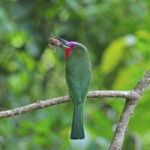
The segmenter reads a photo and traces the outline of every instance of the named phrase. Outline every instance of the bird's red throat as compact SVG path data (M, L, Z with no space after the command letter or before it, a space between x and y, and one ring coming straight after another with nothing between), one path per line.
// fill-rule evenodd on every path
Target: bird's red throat
M65 59L68 59L70 57L72 50L70 47L67 47L65 50Z

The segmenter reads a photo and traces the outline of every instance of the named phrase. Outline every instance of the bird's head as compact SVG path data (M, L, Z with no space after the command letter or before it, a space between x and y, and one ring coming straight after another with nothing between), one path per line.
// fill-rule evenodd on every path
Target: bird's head
M55 38L51 38L49 42L50 42L50 44L55 46L67 48L67 47L74 48L75 48L75 47L80 45L80 43L73 41L68 41L64 39L60 38L59 38L53 37Z
M72 50L76 48L77 47L81 47L85 49L87 48L82 44L74 41L68 41L61 38L59 38L53 37L55 38L51 38L49 42L50 42L51 45L59 47L64 47L65 49L65 57L66 59L70 57L71 55Z

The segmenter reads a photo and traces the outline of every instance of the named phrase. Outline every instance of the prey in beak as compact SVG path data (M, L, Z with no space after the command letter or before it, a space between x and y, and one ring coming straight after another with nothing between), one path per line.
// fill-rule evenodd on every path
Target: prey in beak
M66 46L67 41L63 39L54 37L50 39L49 42L51 45L59 47L63 47L68 48L67 44Z

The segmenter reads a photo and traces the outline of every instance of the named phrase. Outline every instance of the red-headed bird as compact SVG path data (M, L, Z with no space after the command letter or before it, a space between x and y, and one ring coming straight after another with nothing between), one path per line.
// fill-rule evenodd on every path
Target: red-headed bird
M88 55L88 51L86 47L82 44L74 41L69 41L59 38L52 38L50 41L51 44L56 46L60 46L65 48L66 68L66 79L70 96L72 100L74 108L73 116L71 133L70 138L73 139L82 139L85 137L83 125L83 105L86 99L89 88L89 86L91 78L91 66Z

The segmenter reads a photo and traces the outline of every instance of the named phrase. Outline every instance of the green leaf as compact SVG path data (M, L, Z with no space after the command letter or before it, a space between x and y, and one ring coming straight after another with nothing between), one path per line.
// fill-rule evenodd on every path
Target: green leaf
M103 55L101 64L100 68L101 70L104 74L108 74L109 72L113 71L114 68L118 65L122 58L124 54L125 46L126 48L126 43L124 39L122 38L120 38L116 40L111 43L105 50Z

